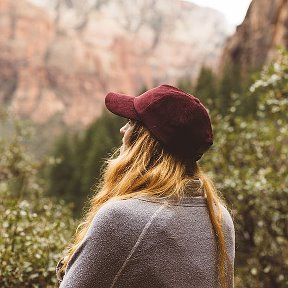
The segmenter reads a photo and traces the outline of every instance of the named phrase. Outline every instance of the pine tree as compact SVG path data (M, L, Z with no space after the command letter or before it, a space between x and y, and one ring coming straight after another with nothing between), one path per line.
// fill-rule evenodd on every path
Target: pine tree
M189 78L190 77L185 77L181 79L180 79L177 84L177 87L182 90L190 94L194 94L194 90L192 82Z
M217 84L217 80L212 70L204 66L203 66L196 81L195 88L194 87L195 95L195 96L201 100L205 106L211 110L215 110L217 106L218 94Z
M50 181L49 185L48 194L57 196L66 200L72 200L73 196L69 192L71 183L71 179L73 179L73 172L74 166L72 161L73 157L72 150L70 144L70 136L65 132L56 142L54 150L54 156L56 161L49 171L49 177Z
M100 118L90 125L82 135L78 134L68 136L66 132L57 142L54 151L54 157L62 159L60 163L56 163L49 172L50 185L48 193L74 203L74 214L77 215L82 211L83 205L91 194L91 189L94 184L97 183L100 177L100 172L105 158L107 158L114 148L119 147L121 143L120 127L125 123L125 119L114 115L105 111Z
M107 158L114 148L119 147L121 140L121 136L119 130L125 120L115 116L108 112L104 112L101 118L96 121L93 125L92 130L92 138L90 139L91 143L90 144L91 146L87 154L86 160L84 168L83 183L84 190L90 193L91 188L99 179L100 175L100 171L104 161L106 157Z

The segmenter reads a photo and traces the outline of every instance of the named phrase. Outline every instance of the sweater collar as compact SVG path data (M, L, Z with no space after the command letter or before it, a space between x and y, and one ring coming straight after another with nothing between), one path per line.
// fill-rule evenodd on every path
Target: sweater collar
M179 199L173 196L169 197L170 198L166 197L157 198L153 197L143 196L136 197L136 198L147 201L152 202L168 203L168 204L180 206L206 206L206 198L205 191L203 187L203 182L199 179L190 179L184 191L184 195Z

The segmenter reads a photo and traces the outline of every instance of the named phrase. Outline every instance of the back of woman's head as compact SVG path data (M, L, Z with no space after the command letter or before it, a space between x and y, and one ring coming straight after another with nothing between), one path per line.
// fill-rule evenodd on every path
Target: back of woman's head
M115 151L118 156L107 161L106 167L103 171L103 181L101 184L103 193L108 194L112 197L118 196L125 197L131 197L131 195L137 193L137 195L141 194L158 197L167 197L174 196L179 198L184 194L185 187L191 178L195 177L199 178L199 170L195 161L182 159L168 152L151 134L147 129L138 122L132 122L132 129L126 149L118 155L119 151Z

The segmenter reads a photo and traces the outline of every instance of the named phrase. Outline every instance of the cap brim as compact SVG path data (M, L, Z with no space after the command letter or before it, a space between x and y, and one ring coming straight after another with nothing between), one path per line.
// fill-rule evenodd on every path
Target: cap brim
M135 109L134 104L134 100L135 96L132 96L116 93L111 92L106 95L105 100L105 104L108 110L112 112L112 113L122 117L140 121L140 119Z

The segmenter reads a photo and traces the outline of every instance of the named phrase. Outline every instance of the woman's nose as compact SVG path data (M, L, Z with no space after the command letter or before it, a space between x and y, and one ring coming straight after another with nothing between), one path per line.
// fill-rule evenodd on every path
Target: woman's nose
M123 134L124 134L127 128L127 124L123 126L120 128L120 133Z

